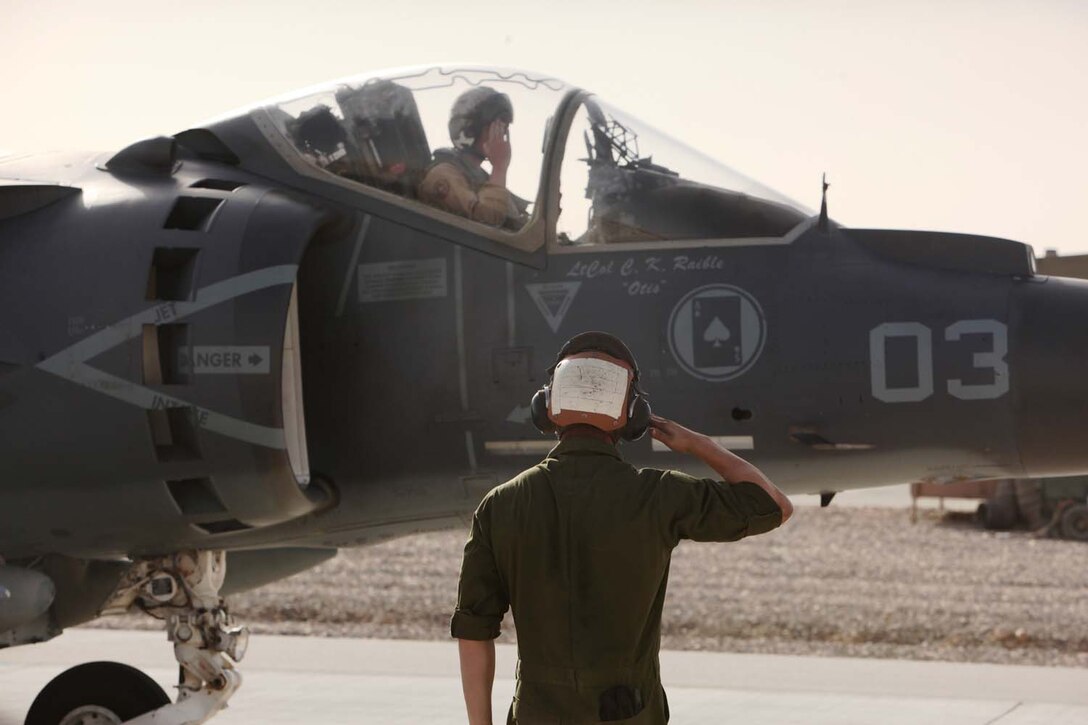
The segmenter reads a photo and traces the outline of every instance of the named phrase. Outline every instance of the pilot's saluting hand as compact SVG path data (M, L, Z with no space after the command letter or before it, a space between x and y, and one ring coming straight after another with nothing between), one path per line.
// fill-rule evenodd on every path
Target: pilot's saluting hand
M504 176L511 162L512 152L509 137L509 126L501 120L496 119L486 128L483 144L483 150L493 169L492 177L499 173Z
M676 452L693 455L721 476L723 480L729 483L748 481L761 487L774 499L782 511L782 520L783 524L792 514L794 508L788 498L755 466L729 451L707 436L687 428L675 422L657 415L651 415L651 436Z

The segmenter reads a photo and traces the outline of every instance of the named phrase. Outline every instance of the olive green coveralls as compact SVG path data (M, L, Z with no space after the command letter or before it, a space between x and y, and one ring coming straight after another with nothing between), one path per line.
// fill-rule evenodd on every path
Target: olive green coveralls
M620 684L636 690L641 713L616 722L658 724L668 722L668 705L659 675L660 624L672 551L680 540L731 541L772 530L781 523L782 512L771 496L753 482L730 484L671 471L636 469L624 462L613 445L587 437L567 437L541 463L491 491L477 508L463 558L456 609L451 621L451 634L458 639L481 640L497 638L505 611L511 607L517 629L519 660L515 695L507 722L521 725L601 723L601 694Z

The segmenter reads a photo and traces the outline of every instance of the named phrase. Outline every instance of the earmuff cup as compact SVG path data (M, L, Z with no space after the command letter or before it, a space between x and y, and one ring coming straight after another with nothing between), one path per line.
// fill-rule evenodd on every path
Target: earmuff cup
M621 431L621 437L626 441L635 441L641 438L650 426L651 408L648 401L638 388L637 384L633 384L631 389L632 397L626 424Z
M651 408L648 401L638 387L636 383L632 383L630 400L626 425L619 432L624 441L637 441L644 435L650 424ZM530 408L531 419L536 428L543 434L550 434L558 430L548 414L549 400L549 387L545 386L538 390L531 399Z
M538 390L533 396L531 400L530 407L531 419L536 428L542 433L547 434L553 433L557 430L555 425L548 415L549 397L549 390L547 385Z

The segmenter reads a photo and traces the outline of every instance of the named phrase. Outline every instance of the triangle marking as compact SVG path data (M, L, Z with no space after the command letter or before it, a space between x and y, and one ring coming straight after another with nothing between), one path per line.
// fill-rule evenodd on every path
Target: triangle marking
M557 332L571 306L576 295L582 283L578 282L563 282L526 284L526 290L549 326L553 333Z

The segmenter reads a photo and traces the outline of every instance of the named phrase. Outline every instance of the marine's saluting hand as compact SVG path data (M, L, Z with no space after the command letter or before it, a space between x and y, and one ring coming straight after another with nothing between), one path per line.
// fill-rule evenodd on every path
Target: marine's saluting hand
M724 481L729 483L744 482L754 483L762 488L775 500L782 512L783 524L792 515L793 507L787 496L780 490L755 466L734 454L706 435L696 432L668 419L655 415L651 415L651 435L677 453L692 454L720 475Z
M651 415L651 434L653 438L661 442L675 452L688 454L693 453L698 445L706 441L706 436L685 427L671 420L655 415Z

